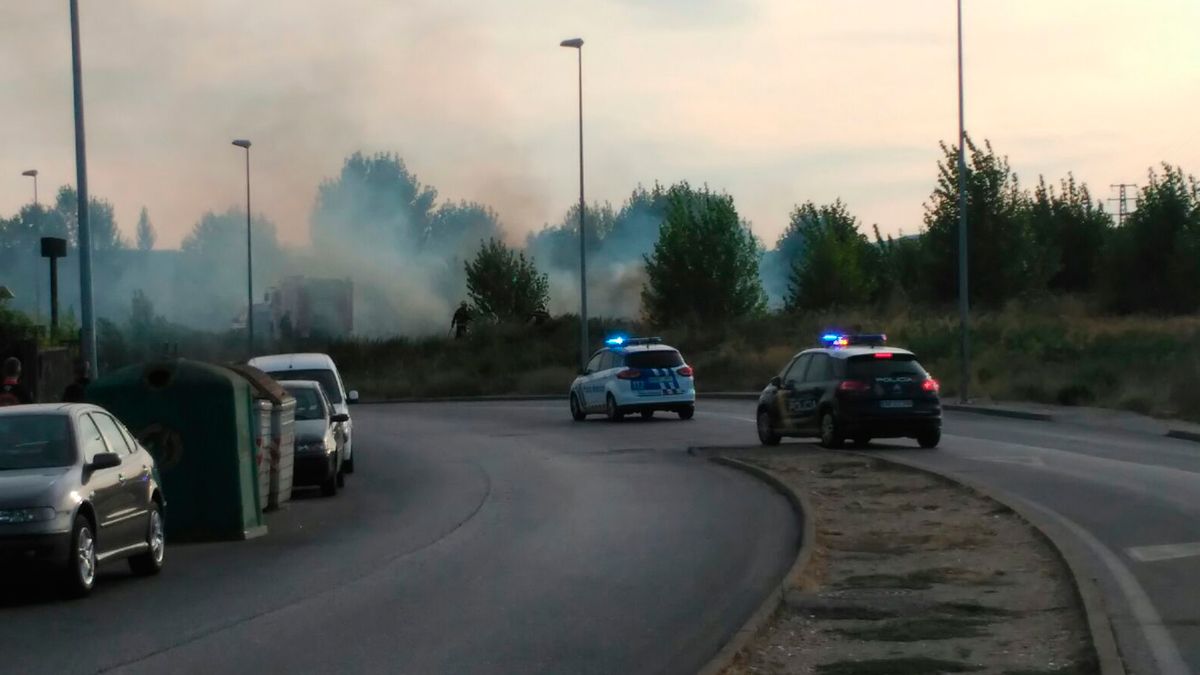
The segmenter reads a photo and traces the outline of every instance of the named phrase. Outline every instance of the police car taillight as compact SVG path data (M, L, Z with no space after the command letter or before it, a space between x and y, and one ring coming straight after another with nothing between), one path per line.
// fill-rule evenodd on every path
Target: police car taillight
M616 378L626 380L638 379L641 375L641 371L634 368L627 368L617 373Z
M865 393L871 391L871 386L866 382L859 380L843 380L838 387L838 392L851 393Z
M693 369L689 366L685 365L677 369L676 372L679 376L686 377L693 377L694 373Z
M923 381L921 386L923 391L931 393L937 393L940 389L940 385L935 378L930 378L924 381Z

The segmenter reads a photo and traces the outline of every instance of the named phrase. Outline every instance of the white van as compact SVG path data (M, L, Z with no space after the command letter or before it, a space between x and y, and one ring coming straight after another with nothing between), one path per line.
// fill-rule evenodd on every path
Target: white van
M254 357L249 361L250 365L271 375L274 379L282 381L293 380L312 380L320 383L333 407L335 413L350 416L348 404L357 403L359 396L356 390L346 391L340 374L333 360L327 354L313 353L298 353ZM342 426L344 437L344 473L354 473L354 458L352 442L352 421L348 419Z

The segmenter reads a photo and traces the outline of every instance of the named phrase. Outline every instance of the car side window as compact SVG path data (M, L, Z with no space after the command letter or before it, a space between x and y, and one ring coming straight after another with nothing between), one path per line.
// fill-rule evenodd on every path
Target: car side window
M808 368L804 381L808 383L813 383L824 382L832 379L832 359L827 354L814 354L811 363Z
M594 355L589 362L586 369L588 373L594 373L599 371L602 357L606 352L602 352Z
M804 373L812 359L812 354L805 354L798 357L786 374L783 379L785 384L793 385L798 384L804 381Z
M96 455L110 452L99 429L92 419L91 415L84 414L79 419L79 435L84 463L90 464L94 459Z
M615 352L610 352L611 361L608 367L611 368L623 368L625 365L625 358L623 354Z
M117 426L117 424L113 418L105 414L99 413L90 413L93 419L112 452L122 456L130 455L132 451Z

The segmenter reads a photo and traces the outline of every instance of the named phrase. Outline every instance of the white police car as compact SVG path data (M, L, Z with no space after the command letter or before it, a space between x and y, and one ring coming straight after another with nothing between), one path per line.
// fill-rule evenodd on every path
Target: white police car
M590 413L604 413L611 421L618 421L627 414L640 413L643 418L650 418L656 410L675 412L684 420L692 419L695 408L694 372L675 348L662 344L661 338L634 338L614 337L606 341L605 346L593 355L584 371L573 382L569 396L572 416L577 421L583 420Z

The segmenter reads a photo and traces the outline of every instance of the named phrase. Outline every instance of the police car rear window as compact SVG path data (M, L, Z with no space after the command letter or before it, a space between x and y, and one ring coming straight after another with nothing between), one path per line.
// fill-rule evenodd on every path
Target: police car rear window
M855 356L847 359L847 377L853 379L869 379L899 375L908 375L923 378L928 376L913 355L895 354L890 358L876 358L873 353L861 356Z
M684 365L684 360L678 351L672 350L653 350L655 351L632 352L626 354L625 359L626 366L632 368L674 368Z

